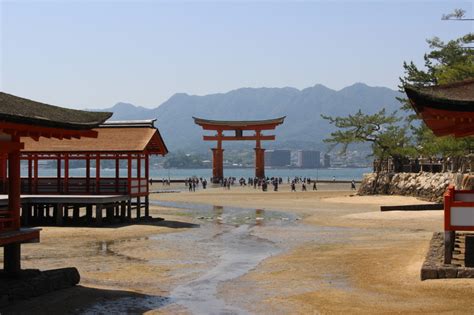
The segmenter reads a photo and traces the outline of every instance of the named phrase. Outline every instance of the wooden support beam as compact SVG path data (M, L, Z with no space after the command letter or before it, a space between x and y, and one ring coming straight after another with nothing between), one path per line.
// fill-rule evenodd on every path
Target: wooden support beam
M140 219L141 215L141 199L142 198L138 197L136 199L136 215L137 219Z
M127 218L130 219L131 219L132 215L132 205L131 196L129 200L128 198L127 205Z
M102 226L102 204L96 204L96 225L98 226Z
M150 215L149 214L149 196L147 196L149 195L145 196L145 216L147 219Z
M61 226L63 223L63 218L64 212L63 214L64 205L59 203L55 205L55 221L57 226Z

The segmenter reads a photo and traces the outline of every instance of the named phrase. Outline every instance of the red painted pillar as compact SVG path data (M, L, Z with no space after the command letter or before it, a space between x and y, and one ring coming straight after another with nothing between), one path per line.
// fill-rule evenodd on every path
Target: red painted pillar
M90 156L88 153L86 156L86 192L89 193L90 191Z
M139 153L137 156L137 171L138 189L138 194L142 193L141 192L141 156Z
M64 192L67 194L69 191L69 156L66 152L64 160Z
M261 138L261 132L260 130L256 130L256 135L257 141L256 139L255 156L255 177L258 178L265 178L264 159L264 151L266 150L261 148L261 141L260 136Z
M58 154L57 161L57 193L61 193L62 192L61 185L61 156L62 155Z
M213 156L213 182L215 183L219 183L223 178L223 151L225 151L221 148L212 148Z
M131 194L131 190L132 174L132 160L130 152L127 157L127 182L128 186L127 189L128 193Z
M7 185L6 181L7 177L7 163L8 155L6 154L0 153L0 179L1 193L7 193Z
M38 159L38 155L35 154L34 157L34 193L37 194L38 194L38 170L39 166Z
M120 175L119 166L120 163L118 162L120 161L118 155L116 155L115 160L115 193L119 194L119 179Z
M12 214L13 223L12 226L15 230L20 228L20 206L21 208L20 195L21 195L20 188L21 183L20 182L20 150L14 150L8 154L8 160L9 164L8 171L8 177L9 187L8 198L9 202L8 207ZM13 142L19 142L19 137L16 136L11 138Z
M96 188L96 193L99 194L100 194L100 159L99 154L96 154Z
M261 148L255 148L255 177L259 178L263 178L265 177L265 173L264 156L265 149Z
M33 192L33 160L32 156L27 156L28 166L28 185L27 190L29 194L32 194Z
M145 176L147 184L146 187L146 191L148 195L149 189L149 184L148 186L149 180L149 155L150 154L146 153L145 158Z

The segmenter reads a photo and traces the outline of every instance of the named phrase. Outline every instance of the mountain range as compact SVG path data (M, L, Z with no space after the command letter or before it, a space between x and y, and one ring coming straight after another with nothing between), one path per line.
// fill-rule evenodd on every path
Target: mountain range
M156 125L159 129L170 151L182 150L187 151L197 151L208 150L214 143L204 143L201 136L206 133L199 126L195 125L192 117L221 120L252 120L267 119L286 116L285 122L275 130L276 140L264 143L264 147L268 149L315 149L324 150L326 146L322 141L335 129L325 120L321 118L321 114L335 116L345 116L355 112L360 109L366 113L373 113L385 107L388 113L400 109L400 104L395 98L402 95L394 90L384 87L372 87L362 83L357 83L337 91L319 84L302 90L290 87L280 88L241 88L224 93L220 93L201 96L177 93L156 108L146 108L127 103L117 103L113 107L100 109L114 113L112 120L157 119ZM232 142L223 144L227 148L253 147L253 143Z

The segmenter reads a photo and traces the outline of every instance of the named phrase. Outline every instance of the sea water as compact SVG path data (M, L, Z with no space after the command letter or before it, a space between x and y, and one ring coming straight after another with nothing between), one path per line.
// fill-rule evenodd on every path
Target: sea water
M296 176L322 180L331 180L335 178L337 180L362 180L363 174L372 172L372 168L348 168L326 169L310 169L280 168L276 169L266 168L264 173L269 177L281 177L285 179L288 177L292 178ZM209 179L212 175L212 169L170 169L156 168L150 167L149 177L156 180L167 179L183 179L191 177L205 178ZM254 176L255 172L254 168L224 168L224 177L248 178ZM57 177L57 170L52 168L39 167L39 177ZM85 168L75 168L69 170L69 177L86 177L86 172ZM115 169L102 168L100 171L102 177L115 177ZM120 177L127 177L127 169L120 169ZM22 176L27 176L28 167L22 167ZM95 168L91 168L90 176L95 178ZM136 176L136 170L133 169L132 176ZM62 170L62 176L64 176L64 170ZM145 174L144 170L142 170L141 174Z

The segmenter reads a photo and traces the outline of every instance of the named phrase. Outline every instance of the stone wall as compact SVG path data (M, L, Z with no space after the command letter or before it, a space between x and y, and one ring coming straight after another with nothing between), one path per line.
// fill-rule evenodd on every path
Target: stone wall
M366 174L361 183L358 193L362 195L382 194L412 196L420 198L425 200L439 202L443 201L443 194L446 190L449 184L454 184L457 189L474 189L474 175L451 173L435 173L421 172L419 173L380 173L377 177L375 173Z

